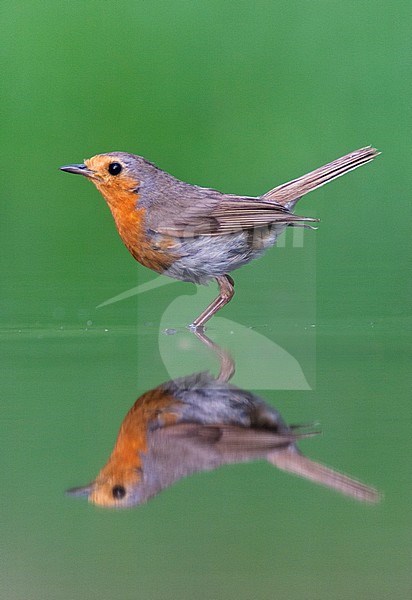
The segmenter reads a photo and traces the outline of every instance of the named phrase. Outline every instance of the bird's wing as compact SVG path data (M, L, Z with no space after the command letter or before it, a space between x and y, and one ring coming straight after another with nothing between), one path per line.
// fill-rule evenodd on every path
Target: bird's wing
M312 434L305 433L301 434L290 431L278 432L270 430L222 424L212 425L205 425L194 423L182 423L168 427L162 428L162 432L170 438L176 441L186 441L189 445L211 449L227 459L240 460L251 460L256 456L266 456L271 449L288 446L301 438Z
M251 428L234 425L219 424L215 425L204 425L196 423L182 423L156 428L149 432L146 451L141 454L143 465L142 471L145 485L141 487L142 501L146 500L181 479L197 472L208 471L215 469L225 464L245 462L267 457L279 451L284 451L298 439L313 434L309 433L298 434L290 431L279 433L266 429Z
M195 202L190 206L186 206L180 211L172 215L168 222L159 223L156 227L157 232L166 235L178 237L191 237L201 235L219 236L236 232L269 226L275 224L292 224L318 221L314 219L295 215L283 207L275 203L257 199L228 196L222 195L222 199L218 202L209 203L201 202Z

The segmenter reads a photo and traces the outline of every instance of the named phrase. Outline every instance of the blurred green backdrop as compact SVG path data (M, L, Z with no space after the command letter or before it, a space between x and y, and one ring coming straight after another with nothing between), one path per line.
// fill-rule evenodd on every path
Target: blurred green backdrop
M2 363L2 595L7 599L158 598L407 599L410 588L410 397L410 163L412 19L409 2L229 1L17 2L3 1L1 6L3 106L2 143L1 263L3 286L0 300ZM254 328L297 358L312 391L270 389L264 394L291 422L321 420L324 437L304 443L308 454L362 478L385 492L385 501L375 508L358 505L260 464L235 467L185 480L145 507L124 513L104 512L63 496L64 489L91 479L107 458L122 417L138 395L168 378L167 353L176 358L176 335L159 351L159 322L172 301L194 293L191 285L178 283L96 310L97 304L154 277L134 262L120 242L105 204L91 184L59 172L58 167L110 149L140 153L183 180L235 193L255 195L368 143L381 149L381 158L303 200L298 212L323 219L318 232L305 232L305 248L294 248L291 240L236 274L237 296L221 315L227 319L210 327L210 335L235 352L240 340L230 335L231 321ZM199 350L196 368L208 368L210 359ZM181 373L194 370L182 348Z

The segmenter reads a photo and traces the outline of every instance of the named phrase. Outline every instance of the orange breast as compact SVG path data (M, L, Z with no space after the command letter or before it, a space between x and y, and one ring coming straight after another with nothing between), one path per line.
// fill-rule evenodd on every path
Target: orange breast
M154 244L154 240L147 236L144 225L145 209L138 207L139 196L135 193L130 192L126 187L123 179L122 186L117 188L113 187L109 190L101 188L96 184L106 201L112 213L119 234L124 243L134 258L145 266L157 272L161 273L168 269L180 256L172 251L176 244L173 238L165 238L159 243Z
M137 468L141 467L141 463L140 452L147 452L147 433L150 422L158 422L160 427L173 424L178 420L178 402L174 397L164 393L163 388L157 388L148 392L139 398L127 414L123 421L112 453L107 463L100 473L110 472L114 472L118 469L124 470L128 468Z

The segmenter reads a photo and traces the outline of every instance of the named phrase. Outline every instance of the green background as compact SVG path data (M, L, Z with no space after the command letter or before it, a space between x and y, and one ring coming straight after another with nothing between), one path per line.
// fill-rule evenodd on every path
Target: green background
M2 293L0 298L2 370L1 454L2 459L1 596L10 599L134 598L339 599L407 599L410 592L411 452L410 433L410 164L412 19L409 2L300 1L52 2L2 2L2 78L3 86L1 240ZM210 336L233 352L238 361L237 383L260 392L291 422L321 421L324 436L301 443L306 453L378 487L386 496L378 506L363 506L259 463L235 466L184 480L145 506L125 512L105 511L64 496L66 487L87 483L105 462L124 414L139 395L173 375L216 366L216 360L180 328L174 337L160 333L165 326L182 328L215 293L211 288L195 292L190 284L176 283L97 309L98 304L155 277L134 262L121 243L102 199L87 181L59 172L58 167L105 151L122 150L141 154L181 179L233 193L256 195L368 143L383 151L376 161L303 199L298 212L323 219L317 232L305 232L303 248L296 247L288 231L285 244L235 274L237 297L208 328ZM277 380L279 347L293 358L288 386ZM262 366L250 369L252 357ZM302 372L307 386L298 385Z

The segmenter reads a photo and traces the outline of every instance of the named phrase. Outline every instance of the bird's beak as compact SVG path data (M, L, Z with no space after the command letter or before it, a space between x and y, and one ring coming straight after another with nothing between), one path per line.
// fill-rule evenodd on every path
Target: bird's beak
M60 167L60 170L76 174L80 174L84 176L89 178L93 178L95 177L95 173L91 170L87 168L85 164L71 164L73 165L69 165Z
M66 494L72 496L81 497L85 496L89 496L93 488L93 484L88 484L90 485L79 487L77 487L66 490Z

